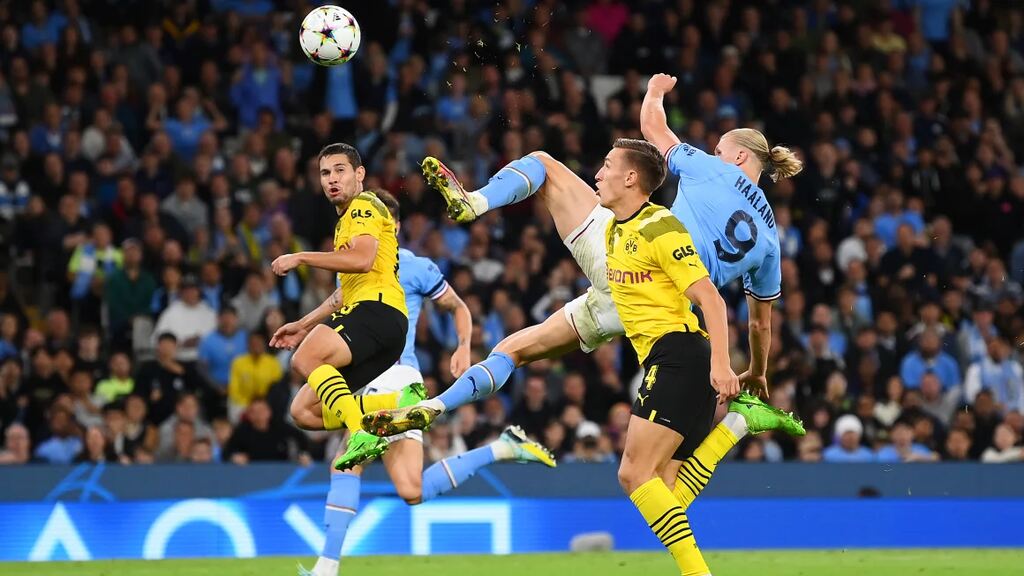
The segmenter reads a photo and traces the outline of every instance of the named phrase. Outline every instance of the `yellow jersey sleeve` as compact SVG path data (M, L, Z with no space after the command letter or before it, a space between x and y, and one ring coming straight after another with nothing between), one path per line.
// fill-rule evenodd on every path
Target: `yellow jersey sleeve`
M382 213L379 207L362 195L359 195L352 201L348 209L351 224L349 238L353 240L356 236L369 235L379 240L383 235L386 222L391 220L390 214Z
M710 275L696 251L691 235L681 225L653 238L650 244L652 248L650 256L654 262L672 281L681 295L694 283L703 278Z

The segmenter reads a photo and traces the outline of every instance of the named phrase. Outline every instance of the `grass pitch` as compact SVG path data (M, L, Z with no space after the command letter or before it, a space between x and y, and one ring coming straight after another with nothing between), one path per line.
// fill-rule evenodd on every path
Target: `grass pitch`
M708 552L706 558L715 576L919 576L1024 576L1024 550L952 549L929 550L765 551L747 552ZM640 553L611 552L603 553L509 555L503 556L356 557L342 560L342 575L403 576L565 576L569 574L603 576L671 576L679 573L668 553ZM7 576L72 575L77 576L238 576L293 575L299 561L311 568L314 558L271 557L245 560L221 559L28 563L0 563L0 574Z

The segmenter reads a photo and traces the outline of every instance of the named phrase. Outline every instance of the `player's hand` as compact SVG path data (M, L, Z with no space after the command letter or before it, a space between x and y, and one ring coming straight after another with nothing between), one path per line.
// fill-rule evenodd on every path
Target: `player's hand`
M271 339L269 344L272 348L293 350L301 343L308 333L308 330L304 328L297 322L291 322L280 327L274 334Z
M273 261L271 265L271 269L273 273L279 276L283 276L292 270L296 268L301 264L299 254L295 253L296 254L287 254L280 256Z
M660 73L652 76L649 81L647 93L652 96L657 97L662 96L672 90L676 83L677 79L675 76Z
M458 347L451 356L450 367L452 375L456 378L460 377L470 366L471 357L470 356L470 348L468 345Z
M724 404L739 394L740 389L738 377L732 369L726 364L722 366L712 366L711 373L711 382L714 389L718 392L720 404Z
M746 370L737 377L743 389L765 400L769 400L769 393L766 376L762 375L758 376L753 374L750 370Z

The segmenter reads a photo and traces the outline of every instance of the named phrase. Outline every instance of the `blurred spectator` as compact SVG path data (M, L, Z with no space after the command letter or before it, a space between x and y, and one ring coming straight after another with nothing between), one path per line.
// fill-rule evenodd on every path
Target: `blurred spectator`
M1019 435L1013 428L1006 424L1001 424L996 429L993 441L993 445L985 449L981 457L981 461L987 463L998 463L1019 462L1024 460L1024 447L1019 446Z
M127 422L123 401L107 403L103 408L103 417L104 433L108 441L110 450L120 463L126 464L131 462L133 453L136 447L135 443L127 436Z
M827 462L838 462L842 463L859 462L871 462L874 458L872 452L861 444L861 439L863 432L863 427L859 419L855 415L847 414L836 420L835 427L835 435L836 441L823 452L823 460Z
M118 458L108 443L103 431L99 426L89 426L85 433L84 447L75 459L75 462L95 464L109 462L118 463Z
M802 462L819 462L823 460L823 453L822 442L820 436L817 432L812 430L803 437L798 440L798 460Z
M202 338L215 330L217 323L216 314L202 298L196 279L189 276L182 279L180 299L170 303L160 316L154 329L154 335L156 339L165 334L172 334L179 344L175 357L181 362L195 362L198 357L198 346Z
M305 436L295 431L286 428L272 417L271 409L264 399L255 399L246 412L246 418L235 429L224 450L223 460L239 464L245 464L256 461L285 460L305 453Z
M973 403L979 391L983 389L991 391L1001 412L1015 411L1024 413L1024 370L1019 362L1010 356L1011 349L1008 343L1000 337L989 338L987 346L988 354L984 359L975 362L968 367L964 382L964 397L968 402Z
M541 376L530 376L526 382L525 390L519 403L513 412L511 421L521 426L528 435L535 437L541 437L545 426L552 417L554 413L547 399L547 384Z
M191 448L191 440L201 438L212 438L213 432L209 425L201 418L199 402L195 394L185 393L178 397L173 414L165 420L159 427L159 443L154 456L160 461L179 460L186 458ZM185 423L190 427L187 431L179 429L179 423ZM189 441L186 445L181 437L189 435Z
M247 352L235 358L231 363L229 384L227 388L229 421L235 423L256 399L265 398L271 387L283 378L284 374L280 365L274 357L267 353L268 336L262 332L256 331L248 334L247 341Z
M259 111L264 108L269 109L276 117L280 117L280 105L281 79L279 70L273 62L267 46L261 42L253 42L249 49L248 60L236 74L231 90L231 98L238 111L239 125L248 128L256 128Z
M947 436L945 444L945 453L942 460L951 461L964 461L971 460L972 439L970 434L965 430L961 428L953 428Z
M132 376L132 369L131 360L128 354L122 351L118 351L111 354L109 362L109 373L108 377L99 381L95 388L95 397L101 404L107 404L122 399L135 390L135 382Z
M986 300L981 300L975 306L970 320L964 321L958 335L959 357L963 366L969 366L988 357L987 342L997 335L997 331L993 322L994 316L993 305Z
M213 462L213 448L210 440L206 438L198 438L194 440L190 449L189 462L194 463L204 464Z
M125 439L132 447L133 458L137 461L145 458L147 453L149 458L152 462L152 453L155 449L159 440L159 436L155 427L151 424L148 417L147 401L141 395L133 394L125 398Z
M28 463L31 459L31 442L28 430L22 424L14 423L7 427L4 432L4 446L2 451L0 451L0 464L13 465Z
M938 376L934 373L925 373L922 377L920 390L921 396L920 408L944 426L948 426L954 412L960 404L962 392L959 386L944 391Z
M584 421L576 429L576 438L572 453L564 455L564 462L585 462L589 463L610 462L616 462L615 456L612 452L610 441L607 436L602 435L600 428L597 424L589 421Z
M269 308L275 305L273 296L266 287L263 276L254 270L247 275L242 289L231 302L232 306L237 310L241 328L246 331L251 331L259 329L261 320Z
M146 396L150 407L149 417L152 422L159 424L172 413L180 394L197 391L200 387L200 379L192 365L183 363L178 360L179 355L177 339L172 333L161 333L158 337L156 349L156 358L140 366L136 379L135 393Z
M203 338L200 344L198 352L198 368L210 385L210 390L226 398L233 360L243 354L246 347L247 332L239 329L238 314L232 306L223 306L218 314L217 329Z
M72 413L66 407L54 405L49 414L49 425L50 437L39 444L34 451L35 457L47 463L54 464L68 464L72 462L82 449L81 433Z
M901 420L892 425L891 436L892 444L881 448L876 454L877 461L886 463L897 462L928 462L937 460L938 456L926 447L913 442L914 432L909 422Z
M76 367L72 372L69 382L69 393L72 403L74 416L78 423L87 428L102 424L101 405L93 395L93 380L90 372L80 367Z
M108 314L109 330L112 338L115 342L124 343L133 318L141 316L148 316L153 295L156 289L156 282L150 273L142 268L143 256L141 243L133 238L123 242L123 268L112 272L107 278L104 288L104 300Z
M920 335L918 349L905 356L900 366L900 375L906 388L911 389L919 388L924 374L929 373L935 373L945 391L959 385L961 380L959 366L954 358L941 350L941 341L937 333L932 330L927 330Z
M190 237L194 237L196 230L208 228L208 205L196 197L196 184L191 178L185 177L178 180L174 193L161 202L160 209L165 213L175 218Z

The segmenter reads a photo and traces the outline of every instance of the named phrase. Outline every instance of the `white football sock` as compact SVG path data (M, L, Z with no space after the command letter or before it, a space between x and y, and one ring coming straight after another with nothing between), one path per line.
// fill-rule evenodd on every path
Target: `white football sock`
M737 440L741 439L747 435L749 431L748 426L744 418L741 414L729 411L722 421L733 433L736 436Z
M515 449L512 444L504 440L499 439L491 443L490 446L493 454L496 460L510 460L515 459Z
M475 191L467 193L469 203L478 216L481 216L489 210L489 203L486 197L478 192Z
M426 399L418 403L418 405L436 410L443 413L447 411L447 407L445 405L440 399L435 397L435 398Z

